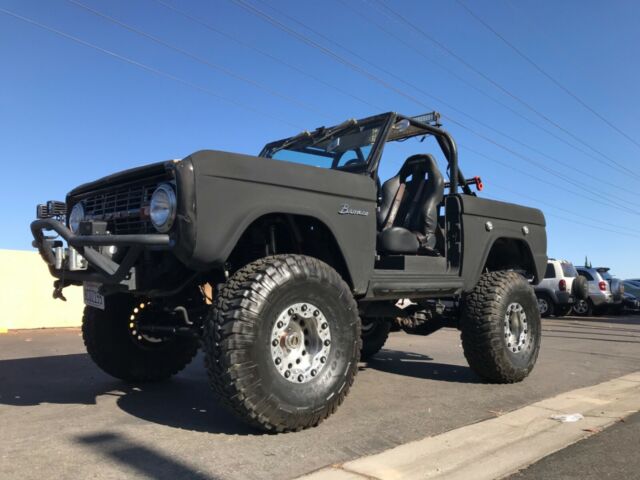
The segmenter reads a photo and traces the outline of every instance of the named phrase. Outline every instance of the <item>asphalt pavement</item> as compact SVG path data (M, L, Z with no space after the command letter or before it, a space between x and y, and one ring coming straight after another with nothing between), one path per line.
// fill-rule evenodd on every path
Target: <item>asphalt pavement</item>
M337 413L316 428L296 433L269 435L253 431L217 406L210 392L200 356L186 370L168 382L152 385L128 385L104 374L93 365L85 352L78 329L25 331L12 331L0 337L0 479L80 478L235 479L292 478L331 464L340 463L493 417L568 390L593 385L640 369L640 317L544 319L542 350L536 368L528 379L517 385L489 385L481 383L465 363L457 330L445 329L427 338L393 333L383 351L367 364L362 364L353 389Z
M587 439L572 445L543 459L509 478L509 480L545 480L553 478L567 480L640 479L640 457L637 450L640 445L640 414L636 414L623 421Z

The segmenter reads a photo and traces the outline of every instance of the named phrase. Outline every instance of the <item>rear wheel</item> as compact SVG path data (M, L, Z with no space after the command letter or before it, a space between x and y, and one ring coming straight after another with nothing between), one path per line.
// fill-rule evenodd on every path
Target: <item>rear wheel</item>
M223 285L217 289L215 305L205 325L203 344L206 366L212 387L222 403L251 425L264 430L277 432L298 430L316 425L335 411L344 399L355 377L360 353L360 323L357 306L349 288L336 271L317 259L300 255L278 255L260 259L240 269Z
M535 294L525 278L516 272L508 271L484 273L475 288L465 296L463 312L460 320L461 336L465 356L472 370L486 381L497 383L512 383L521 381L531 372L537 360L541 338L541 322Z
M361 360L365 361L380 351L384 345L388 337L391 327L391 322L384 320L373 319L367 318L362 318L361 336L362 340Z
M573 312L574 313L579 316L593 316L594 310L593 304L590 299L577 299L575 303L572 308Z
M540 294L537 298L537 302L539 311L541 317L546 318L554 314L555 306L549 295L545 294Z
M119 294L106 297L105 310L101 310L91 307L85 307L82 326L83 339L89 355L100 368L111 376L127 381L136 382L148 382L164 380L179 372L189 364L198 351L199 343L195 337L180 336L160 337L144 335L135 330L138 321L153 307L150 302L138 300L129 295Z

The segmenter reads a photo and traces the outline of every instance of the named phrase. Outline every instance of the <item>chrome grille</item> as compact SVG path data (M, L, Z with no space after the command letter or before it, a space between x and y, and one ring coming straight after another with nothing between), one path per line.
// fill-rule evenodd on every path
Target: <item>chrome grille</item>
M111 188L87 194L82 199L86 219L107 221L107 228L111 234L129 234L154 233L155 229L150 222L147 215L143 215L145 208L149 206L152 193L162 179L154 179L127 185L110 187Z

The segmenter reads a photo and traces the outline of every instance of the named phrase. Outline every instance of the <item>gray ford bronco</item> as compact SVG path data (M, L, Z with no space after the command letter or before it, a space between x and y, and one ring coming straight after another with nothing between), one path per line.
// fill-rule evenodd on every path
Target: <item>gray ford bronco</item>
M359 362L380 351L391 329L425 336L446 325L460 328L464 353L472 370L484 381L498 383L520 382L531 372L539 352L541 332L540 316L532 287L543 277L547 260L545 218L538 210L478 197L471 187L481 190L480 178L465 178L459 168L456 144L433 113L415 117L387 113L319 129L267 144L258 156L204 150L182 158L123 171L72 189L64 201L50 201L37 207L37 219L31 225L35 245L55 278L54 297L61 298L67 285L83 285L86 305L81 329L88 354L106 373L129 382L162 381L183 369L202 347L210 383L220 403L257 428L281 432L315 426L338 408L353 382ZM380 185L377 171L394 145L422 147L426 138L438 148L444 175L433 155L416 151L405 159L397 173Z

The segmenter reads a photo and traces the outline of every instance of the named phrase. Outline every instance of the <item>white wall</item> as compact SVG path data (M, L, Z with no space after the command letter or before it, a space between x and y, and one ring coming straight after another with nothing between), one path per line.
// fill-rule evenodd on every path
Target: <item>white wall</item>
M71 327L80 326L83 307L82 288L73 286L65 288L64 292L67 302L52 299L52 295L54 278L50 275L46 265L37 252L10 250L0 250L0 332L10 329L44 328L59 327Z

